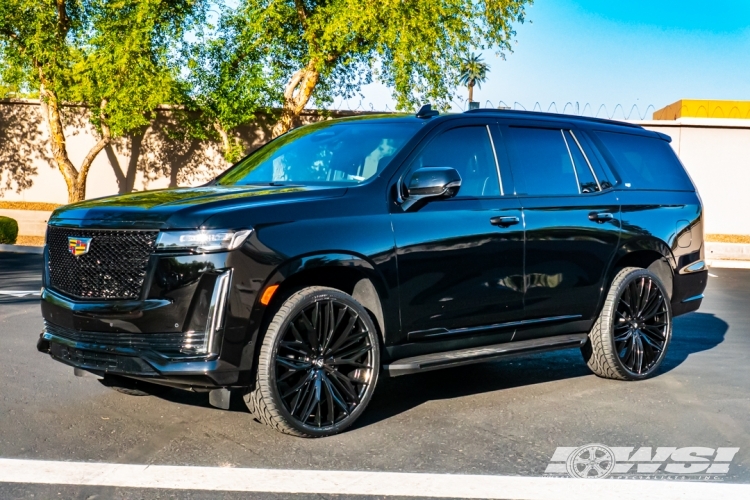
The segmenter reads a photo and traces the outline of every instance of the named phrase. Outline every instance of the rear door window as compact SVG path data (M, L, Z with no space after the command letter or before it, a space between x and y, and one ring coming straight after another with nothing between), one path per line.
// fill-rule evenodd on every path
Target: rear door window
M547 128L531 128L510 126L507 130L506 142L514 177L517 194L535 196L562 195L573 195L599 191L599 185L584 155L570 132L566 130Z
M667 142L658 138L614 132L595 131L594 133L614 160L619 174L625 186L635 189L645 189L683 191L693 191L694 187L688 176L674 152Z

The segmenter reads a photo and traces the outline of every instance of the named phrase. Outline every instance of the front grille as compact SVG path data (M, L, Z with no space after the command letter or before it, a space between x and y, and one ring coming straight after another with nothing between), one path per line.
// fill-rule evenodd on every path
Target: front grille
M154 333L150 334L136 333L118 333L81 331L45 322L45 332L71 341L93 345L104 348L128 348L136 350L152 350L168 356L174 356L178 355L189 356L204 354L206 350L206 334L201 332Z
M77 298L90 299L139 299L146 274L147 265L159 231L137 230L95 230L48 226L47 233L47 243L49 254L48 268L51 288ZM91 238L88 253L74 257L69 248L69 237Z

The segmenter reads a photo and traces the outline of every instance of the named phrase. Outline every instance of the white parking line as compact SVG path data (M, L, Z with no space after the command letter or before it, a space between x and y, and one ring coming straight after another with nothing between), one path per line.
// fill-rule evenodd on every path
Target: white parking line
M735 499L750 499L750 485L736 484L638 480L587 480L558 478L408 473L229 468L225 467L165 466L25 460L18 459L0 459L0 482L34 484L56 484L188 490L229 491L299 494L323 494L478 498L532 500L610 500L638 498L642 500L656 499L704 500L708 498Z

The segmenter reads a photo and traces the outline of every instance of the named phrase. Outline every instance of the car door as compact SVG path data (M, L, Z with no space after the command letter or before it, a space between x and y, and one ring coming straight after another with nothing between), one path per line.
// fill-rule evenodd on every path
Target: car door
M516 197L506 192L499 177L499 166L493 144L492 122L487 120L450 120L427 137L407 161L399 177L404 184L420 167L452 167L458 171L463 181L455 198L434 200L416 208L405 210L394 202L392 216L397 255L402 332L402 340L419 341L438 339L443 340L469 335L497 332L496 324L520 320L523 315L523 230L520 205ZM510 330L506 340L513 336Z
M526 234L525 259L525 319L528 325L526 330L519 330L512 340L565 333L586 331L597 312L602 294L607 286L606 275L619 240L620 203L608 181L596 173L582 146L573 126L556 123L536 123L505 123L501 128L510 159L516 193L522 206Z

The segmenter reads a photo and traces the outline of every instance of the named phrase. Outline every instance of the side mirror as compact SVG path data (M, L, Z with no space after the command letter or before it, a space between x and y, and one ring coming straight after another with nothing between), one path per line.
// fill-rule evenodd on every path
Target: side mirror
M461 179L460 175L456 169L449 167L424 167L415 171L412 175L406 188L405 201L408 205L404 207L405 209L412 205L418 201L429 198L451 198L457 194L461 185Z

